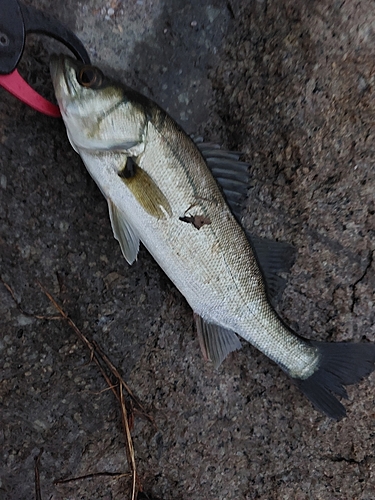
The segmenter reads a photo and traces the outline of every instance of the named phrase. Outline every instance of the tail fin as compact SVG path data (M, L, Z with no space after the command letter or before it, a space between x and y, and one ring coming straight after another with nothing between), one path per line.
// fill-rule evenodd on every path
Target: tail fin
M344 407L337 399L334 394L342 397L348 399L347 392L344 386L356 383L375 369L375 344L365 343L326 343L313 341L311 344L318 348L320 353L320 362L316 371L308 378L304 380L298 379L294 379L300 389L310 400L316 408L324 413L331 418L338 420L346 416L346 411Z

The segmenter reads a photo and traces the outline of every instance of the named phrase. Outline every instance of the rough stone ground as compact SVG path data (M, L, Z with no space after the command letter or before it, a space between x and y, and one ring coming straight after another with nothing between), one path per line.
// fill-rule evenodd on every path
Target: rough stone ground
M245 153L253 179L243 217L244 225L255 233L291 242L298 248L298 257L279 308L286 321L306 337L330 340L375 341L374 274L375 179L374 158L375 13L372 2L278 0L186 1L33 1L33 5L43 8L75 30L89 49L94 62L160 102L186 129ZM319 414L272 362L248 345L228 358L217 372L202 360L193 328L190 308L143 248L135 265L128 267L111 232L105 201L66 140L63 123L34 113L0 90L0 273L26 311L43 315L56 314L35 281L42 281L87 336L98 341L156 420L157 430L137 418L133 435L139 472L146 492L162 499L228 500L235 499L373 499L375 488L374 450L375 428L374 396L375 375L349 390L348 417L337 424ZM41 461L42 499L119 499L128 496L129 480L101 477L55 486L53 480L96 472L127 470L119 409L87 353L65 322L38 319L22 314L0 282L1 415L0 448L2 457L0 499L34 499L34 456L44 449ZM48 50L42 38L31 37L21 69L36 88L51 92L47 66Z

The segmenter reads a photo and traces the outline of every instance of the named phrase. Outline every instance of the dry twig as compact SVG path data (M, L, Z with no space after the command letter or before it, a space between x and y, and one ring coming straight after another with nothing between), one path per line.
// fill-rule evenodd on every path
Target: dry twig
M135 500L138 492L137 483L138 485L134 449L131 435L129 421L132 421L132 405L127 409L123 391L125 389L135 404L139 407L140 411L151 421L153 420L147 415L144 409L125 382L116 368L107 357L96 342L90 342L84 334L79 329L75 324L68 316L42 284L39 281L38 284L44 293L60 314L64 318L80 339L90 351L90 359L95 362L107 383L110 388L120 403L123 428L124 432L128 464L131 471L132 481L132 485L131 500ZM116 379L117 383L113 384L104 367L108 369ZM130 418L128 415L128 409L130 412Z
M133 422L133 410L137 409L140 414L145 417L154 425L153 419L148 415L143 407L125 382L117 369L105 354L97 343L89 341L86 337L69 317L44 286L39 281L38 284L43 292L59 313L59 316L46 316L27 313L20 306L12 289L0 276L0 280L8 291L20 311L25 315L44 320L57 319L64 319L73 330L90 352L90 360L95 363L105 380L109 389L113 392L120 405L128 464L131 471L132 485L131 500L136 500L138 491L141 489L137 476L134 448L131 435L131 429ZM73 478L57 480L53 484L60 484L100 476L109 476L117 478L129 476L129 474L121 473L99 472ZM36 500L41 500L39 468L40 457L43 451L42 449L39 454L35 459L35 480ZM132 403L127 403L124 397L124 389L129 396ZM111 379L111 374L115 380L115 384Z
M42 447L39 453L35 458L34 456L34 463L35 483L35 496L36 500L42 500L40 484L40 476L39 467L41 456L43 452L43 448Z
M12 298L15 304L21 313L26 316L41 320L60 320L63 318L60 316L51 316L41 315L29 312L24 310L21 306L17 299L13 290L8 283L6 283L3 279L1 275L0 276L0 281L8 291Z
M125 473L105 472L97 472L76 477L63 479L56 480L55 479L54 484L63 484L71 482L78 481L86 479L89 479L100 476L103 477L107 476L112 477L118 479L125 477L130 477L130 474Z

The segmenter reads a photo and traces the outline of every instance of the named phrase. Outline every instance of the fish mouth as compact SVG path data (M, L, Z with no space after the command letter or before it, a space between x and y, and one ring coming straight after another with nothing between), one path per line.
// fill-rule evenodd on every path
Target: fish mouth
M79 65L77 61L70 57L63 54L52 54L50 61L50 70L52 81L57 99L61 108L62 101L67 97L73 98L77 93L75 84L76 80L75 76Z
M54 85L55 85L58 79L58 75L60 74L62 63L61 64L62 59L62 55L52 54L50 60L50 71L52 80Z

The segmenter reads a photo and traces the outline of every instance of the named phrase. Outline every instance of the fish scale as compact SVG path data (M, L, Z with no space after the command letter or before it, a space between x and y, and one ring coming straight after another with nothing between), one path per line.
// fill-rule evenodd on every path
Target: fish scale
M259 267L266 245L250 241L232 213L206 162L215 165L215 156L223 178L230 179L230 171L223 168L223 158L230 158L229 165L235 168L234 154L215 155L207 161L201 151L171 117L151 100L131 89L108 79L94 66L85 75L86 67L66 56L52 58L51 73L57 98L72 146L81 156L89 172L107 199L113 231L129 264L136 260L140 240L187 300L194 312L200 342L204 354L218 366L230 351L240 348L237 335L248 341L277 363L296 383L318 409L337 420L345 416L345 409L335 396L346 396L344 385L355 383L374 369L375 349L374 344L326 343L307 340L294 333L278 316L269 301L265 279Z

